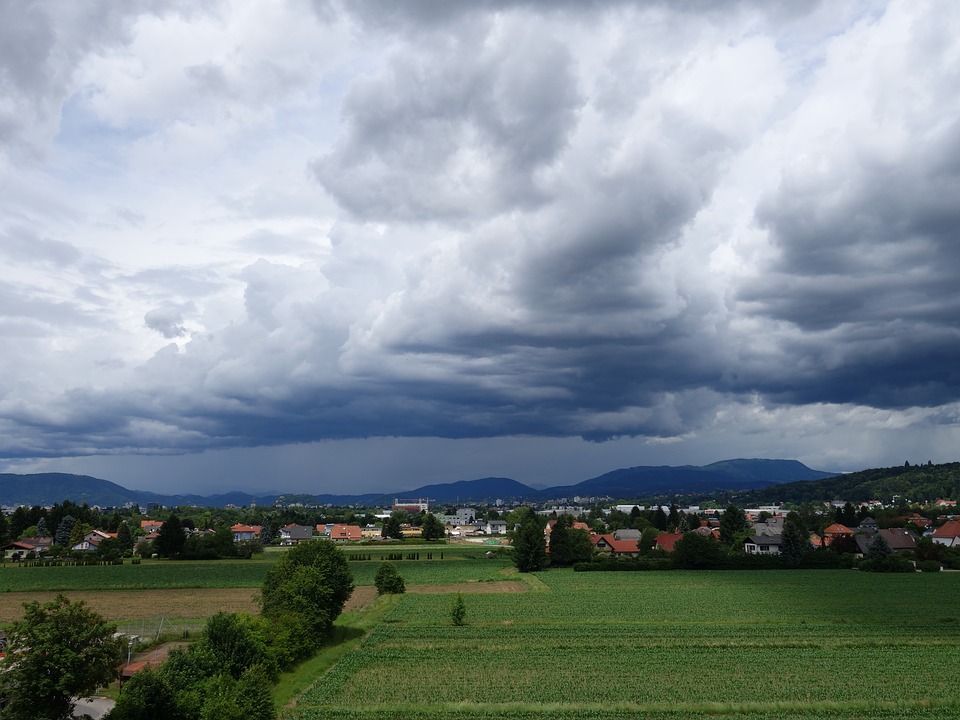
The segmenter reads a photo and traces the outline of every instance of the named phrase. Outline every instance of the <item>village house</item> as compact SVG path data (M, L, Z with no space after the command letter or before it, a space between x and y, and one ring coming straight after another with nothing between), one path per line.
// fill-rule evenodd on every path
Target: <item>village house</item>
M146 535L150 535L159 532L159 531L163 525L163 521L149 520L140 520L140 528Z
M246 525L238 523L234 525L230 528L233 535L233 540L235 543L259 539L262 530L262 526L256 525Z
M626 556L627 557L636 557L640 552L637 541L633 539L617 539L614 534L602 534L590 536L593 543L594 550L600 552L616 557Z
M363 538L362 529L357 525L335 524L330 529L329 538L336 542L359 541Z
M507 531L507 522L500 520L488 520L483 527L484 532L488 535L505 535Z
M960 547L960 521L953 520L947 522L943 525L935 530L932 536L932 542L949 547Z
M310 526L304 526L293 523L282 527L279 532L280 540L280 544L285 546L296 545L303 541L312 539L314 534L314 528Z
M655 540L654 547L662 550L666 552L674 552L676 542L683 537L683 533L659 533Z
M12 557L23 558L29 553L33 553L38 556L48 551L53 544L53 537L30 537L11 542L1 548L7 557Z
M93 552L97 550L101 541L107 538L117 539L118 533L109 533L99 530L92 530L84 536L80 542L70 548L71 551L89 552Z
M780 554L780 550L782 539L782 535L765 534L751 536L744 541L744 551L748 554L769 554L776 555Z
M860 532L855 536L860 553L865 555L868 551L874 536L879 533L887 543L891 550L912 555L917 551L917 536L912 530L903 528L889 528L887 529L880 529L872 533Z

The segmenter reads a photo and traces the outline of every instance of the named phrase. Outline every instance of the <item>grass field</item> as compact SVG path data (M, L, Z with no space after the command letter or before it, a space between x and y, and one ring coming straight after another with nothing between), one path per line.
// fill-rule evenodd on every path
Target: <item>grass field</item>
M468 627L454 627L449 623L450 595L405 595L361 644L340 659L282 715L291 720L338 718L436 718L464 715L474 719L517 718L729 717L734 718L957 718L960 710L960 574L876 575L851 571L753 572L576 573L554 570L539 575L543 590L509 595L468 596Z

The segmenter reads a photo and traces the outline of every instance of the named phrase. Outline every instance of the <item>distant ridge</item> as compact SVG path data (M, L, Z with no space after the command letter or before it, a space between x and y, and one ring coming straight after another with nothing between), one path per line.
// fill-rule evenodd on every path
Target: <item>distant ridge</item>
M813 470L795 460L736 459L722 461L705 466L641 466L615 470L573 485L537 489L509 478L493 477L427 485L389 493L343 494L273 494L256 496L241 491L208 496L168 494L131 490L112 482L90 476L65 473L16 474L8 473L0 474L0 505L50 505L67 500L105 507L134 503L144 506L155 504L171 506L188 505L219 507L228 506L272 505L280 498L287 504L390 506L395 498L429 498L431 502L448 504L502 500L506 502L522 500L537 501L578 497L607 497L626 500L733 490L757 490L787 482L823 480L836 474Z

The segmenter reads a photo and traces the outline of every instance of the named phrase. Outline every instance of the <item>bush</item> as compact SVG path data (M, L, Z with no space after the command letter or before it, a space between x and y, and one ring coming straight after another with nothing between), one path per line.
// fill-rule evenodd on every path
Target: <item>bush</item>
M458 593L454 600L451 610L451 620L454 626L462 626L466 625L466 606L461 593Z
M917 569L923 572L941 572L941 565L939 561L933 560L925 560L917 563Z
M379 595L388 594L401 594L405 592L405 584L403 579L392 563L383 560L379 565L375 577L375 587Z

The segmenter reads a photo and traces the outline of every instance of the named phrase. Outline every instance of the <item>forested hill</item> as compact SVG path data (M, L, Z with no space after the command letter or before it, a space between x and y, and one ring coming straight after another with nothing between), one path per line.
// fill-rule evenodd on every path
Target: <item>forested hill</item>
M850 501L855 503L876 500L886 503L892 503L895 497L904 503L931 501L941 498L960 499L960 462L943 464L909 465L886 468L869 469L819 480L787 483L742 494L741 501L759 504L777 502L800 503L839 500Z

